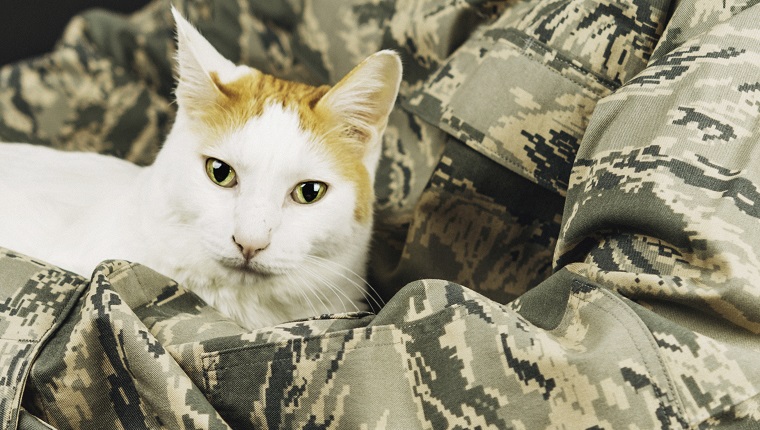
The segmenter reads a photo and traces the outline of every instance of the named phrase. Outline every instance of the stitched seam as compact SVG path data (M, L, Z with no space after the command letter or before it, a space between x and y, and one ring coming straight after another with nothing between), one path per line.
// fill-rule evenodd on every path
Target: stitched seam
M212 367L212 365L206 365L207 360L214 356L241 351L270 348L275 345L286 345L288 341L272 344L265 344L248 347L242 347L234 349L222 351L205 353L201 356L204 362L204 371L214 371L230 369L238 367L251 366L261 363L245 363L224 367ZM372 330L375 332L383 332L413 328L426 322L441 318L443 314L439 314L424 318L402 327L391 326L379 327ZM442 310L452 309L454 314L450 322L459 320L471 314L463 304L457 304L443 308ZM403 342L401 341L379 344L371 343L365 346L357 346L342 350L344 353L359 349L381 346L393 345ZM299 338L293 339L303 341L328 339L338 337L342 337L346 334L339 332L325 336L315 336L308 338ZM285 359L271 360L266 362L289 361L286 357ZM456 312L461 309L465 312ZM366 330L362 328L353 330Z
M542 61L528 50L535 45L539 49L555 54L555 60L570 67L597 84L613 91L617 88L606 83L589 71L578 66L566 59L557 51L526 35L516 31L509 32L525 44L521 47L507 38L489 36L491 40L483 40L489 44L483 46L491 53L500 44L507 45L504 47L517 51L524 58L540 66L542 70L546 70L575 85L583 96L591 95L595 103L607 94L592 88L587 84L563 74L557 69ZM531 171L523 165L507 158L499 153L489 149L476 139L471 138L465 132L453 127L441 115L435 120L439 126L476 149L498 160L520 172L528 178L534 180L543 186L564 196L567 190L554 184L553 176L547 173ZM451 112L451 117L469 125L471 121L466 121ZM425 116L414 106L406 106L420 116ZM483 135L489 136L488 132ZM427 93L423 88L422 92ZM450 62L454 61L454 56Z
M32 341L24 340L19 340L21 341L36 344L24 357L30 358L22 363L23 370L17 374L20 378L18 386L9 388L13 394L11 408L7 415L4 426L9 428L14 420L17 424L20 417L20 409L16 409L16 405L20 405L22 399L17 397L18 393L23 393L23 390L29 377L34 360L40 351L43 341L47 341L51 333L55 330L59 328L59 322L62 316L65 318L74 307L74 305L69 306L72 298L78 290L76 279L70 284L73 288L65 294L65 299L61 302L63 303L52 322L39 340ZM48 272L55 270L49 267L43 266ZM67 307L69 312L64 313L61 310ZM17 339L7 339L3 340L18 341Z
M466 139L465 142L472 142L471 145L476 147L484 153L490 154L490 155L499 159L521 171L523 173L530 178L547 180L543 176L543 174L539 175L533 173L529 170L523 165L507 158L500 153L492 150L486 147L483 143L478 141L474 139ZM464 122L469 124L469 122L461 121ZM461 138L464 136L458 136Z
M220 367L212 369L209 369L209 371L216 371L216 372L238 368L251 367L258 365L265 364L281 362L291 362L293 358L282 358L280 359L268 360L265 362L247 363L243 363L235 365L224 367ZM345 353L363 349L371 348L382 347L399 344L403 341L394 341L396 342L391 342L375 344L371 344L367 345L354 347L348 349L340 350ZM217 372L217 380L221 380L220 379Z
M657 352L656 356L666 380L670 391L673 395L674 399L673 404L684 421L686 421L684 412L680 404L680 399L667 369L663 362L657 346L649 329L633 311L625 303L621 303L626 313L635 320L640 329L645 333L650 334L646 337L649 344ZM599 309L612 316L627 332L634 346L637 350L642 358L646 357L636 342L631 334L631 330L620 320L616 314L605 308L591 301L587 300L580 296L587 294L580 292L578 293L573 293L572 296ZM611 293L602 288L591 286L596 290L600 291L609 298L616 299ZM655 375L651 370L644 359L642 363L650 374ZM578 280L573 280L574 284L587 285Z
M602 82L590 72L581 68L561 57L557 51L545 46L531 37L520 35L514 35L522 40L526 44L522 48L511 41L507 39L498 39L499 42L510 45L523 55L521 56L537 64L546 70L568 81L578 87L582 94L587 91L591 93L596 97L595 104L606 95L591 88L587 85L573 78L563 74L555 68L535 57L537 56L527 50L535 45L542 49L555 53L555 59L569 66L585 76L612 91L615 90ZM536 172L532 172L520 164L520 169L531 178L535 179L539 182L543 180L547 186L558 191L563 195L568 190L558 187L552 187L552 176L541 171ZM496 155L501 159L513 165L517 164L497 154ZM484 146L483 150L488 150Z
M614 91L620 87L620 84L606 79L595 72L587 69L574 63L558 50L519 30L513 28L508 28L505 32L510 36L514 36L526 45L522 48L516 44L507 36L496 34L492 31L487 31L484 35L491 38L495 41L501 41L510 43L517 48L524 54L540 64L559 73L555 68L544 62L539 59L533 58L537 56L527 50L531 49L538 50L553 54L555 60L575 70L598 84L611 91ZM566 78L587 89L601 96L604 96L585 84L577 81L567 76Z
M516 48L520 52L522 53L523 57L541 66L552 73L574 84L581 90L586 90L592 93L600 99L603 95L588 86L575 78L564 75L560 71L535 57L537 56L527 50L535 43L526 44L525 48L521 48L508 40L504 39L505 40L499 40L503 43L508 43ZM564 63L582 73L597 82L599 82L588 72L583 70L561 58L556 57L557 60Z
M539 184L552 191L555 191L564 196L567 192L567 188L562 188L553 185L552 176L541 172L537 173L532 172L523 165L513 161L507 158L501 154L488 148L476 139L468 138L465 133L455 129L445 122L441 122L438 127L451 134L456 138L462 141L467 145L473 147L474 150L491 157L499 160L519 171L514 173L522 174L530 180L536 180ZM470 123L452 114L452 118L456 118L464 123Z
M318 339L330 339L336 337L341 337L345 335L345 331L340 331L308 337L301 337L284 340L276 342L256 345L236 347L219 351L214 351L203 353L202 356L210 356L231 353L246 350L251 350L270 347L274 345L284 345L293 340L308 341ZM441 317L438 315L429 315L402 327L409 328L416 327L416 326L436 317ZM373 327L372 330L377 332L390 331L399 328L395 326L381 326L379 327ZM441 311L445 310L462 308L466 309L463 304L454 304L456 305L443 307ZM366 327L361 327L350 330L366 330Z

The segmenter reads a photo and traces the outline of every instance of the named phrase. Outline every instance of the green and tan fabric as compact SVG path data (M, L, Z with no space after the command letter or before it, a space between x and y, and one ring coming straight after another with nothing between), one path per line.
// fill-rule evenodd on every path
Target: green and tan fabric
M760 136L760 7L755 1L557 0L468 1L308 0L268 1L197 0L173 2L225 56L282 77L313 83L332 83L371 52L389 47L402 55L405 71L399 102L389 124L377 180L376 231L372 249L370 281L388 303L378 312L321 316L248 333L171 280L136 262L105 261L88 280L9 250L0 250L0 428L25 429L171 428L622 429L760 428L760 153L754 149ZM173 119L172 88L173 25L167 2L157 1L130 17L95 10L73 19L57 48L47 56L0 68L0 139L107 153L149 164Z

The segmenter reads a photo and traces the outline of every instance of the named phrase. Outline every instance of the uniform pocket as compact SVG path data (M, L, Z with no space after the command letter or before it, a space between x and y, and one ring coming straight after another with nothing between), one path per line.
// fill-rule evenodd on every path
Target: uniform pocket
M466 43L435 73L417 90L411 93L403 102L403 107L464 142L469 146L505 167L563 196L567 189L570 172L578 146L597 101L617 88L618 84L588 70L577 62L518 30L492 27Z
M422 281L408 287L376 317L377 323L370 319L345 321L336 325L336 321L318 320L289 323L259 330L241 336L213 340L194 347L196 351L201 350L204 391L212 404L230 426L236 428L347 428L376 427L372 423L387 423L382 428L419 428L418 401L413 394L415 387L415 359L424 351L428 356L447 355L451 352L438 346L439 338L447 332L440 328L460 323L471 314L464 301L468 293L458 286L442 281Z

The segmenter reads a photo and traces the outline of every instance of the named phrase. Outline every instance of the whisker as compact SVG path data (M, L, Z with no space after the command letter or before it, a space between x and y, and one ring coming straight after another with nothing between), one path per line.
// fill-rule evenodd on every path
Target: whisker
M305 300L311 309L312 313L312 316L317 316L318 313L311 300L309 299L307 294L302 290L306 289L303 286L303 278L294 279L293 274L289 272L286 272L286 275L289 280L296 285L296 289L299 293Z
M316 264L318 264L322 267L335 273L352 283L356 288L360 290L365 298L370 298L379 309L385 306L385 302L373 286L362 277L350 269L341 264L331 260L311 255L307 255L306 258ZM344 274L337 270L328 266L327 263L333 264L355 276L365 284L373 294L366 291L357 283ZM372 304L368 300L368 303L372 309L372 311L376 313Z
M364 278L349 268L341 264L329 259L312 255L307 255L307 257L321 261L325 263L329 263L339 267L345 270L351 274L355 276L365 284L377 297L381 301L384 306L386 304L380 295L370 283Z
M311 292L320 303L322 306L322 310L315 314L315 317L329 312L330 307L327 306L320 296L320 295L332 305L328 298L322 293L317 290L308 280L304 280L306 281L304 284L305 290Z
M320 280L323 285L328 288L331 292L336 293L336 291L342 293L351 303L351 300L341 292L339 288L338 288L332 283L330 281L314 271L311 270L304 266L300 268L305 271L310 275ZM339 294L335 294L338 298L343 308L344 312L347 312L347 308Z
M308 271L319 277L323 282L339 299L343 305L345 313L349 311L339 296L343 296L352 306L356 312L361 312L354 300L349 297L343 289L334 282L327 278L307 268L304 269ZM332 271L329 267L323 266L319 266L327 269ZM364 295L364 291L360 291Z
M371 311L377 313L375 306L379 309L382 308L376 299L364 288L352 279L339 271L324 263L330 260L327 260L310 259L309 262L320 268L328 270L348 281L351 286L361 294L365 301L369 306ZM338 266L342 265L336 263Z

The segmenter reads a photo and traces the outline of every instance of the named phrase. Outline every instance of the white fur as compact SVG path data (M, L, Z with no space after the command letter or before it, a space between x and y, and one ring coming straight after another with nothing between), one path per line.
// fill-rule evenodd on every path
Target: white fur
M141 263L175 279L245 327L252 329L312 315L363 309L364 286L362 282L372 223L355 220L356 185L338 172L330 156L312 135L300 127L298 114L277 105L268 105L260 117L253 118L239 129L232 129L212 143L197 133L197 121L184 105L213 91L203 81L209 72L218 71L220 76L235 76L242 70L223 59L200 35L175 12L178 21L179 107L176 121L153 166L141 168L116 158L86 153L65 153L41 147L19 144L0 144L0 245L50 262L87 276L102 259L124 259ZM214 184L205 173L205 160L208 156L228 162L237 171L238 185L228 189ZM317 180L329 184L323 199L313 204L300 206L289 196L295 185L306 180ZM270 244L247 263L231 236L240 241L266 240ZM381 121L363 159L368 172L375 172L378 160L379 135L386 125ZM398 87L398 76L391 76L389 85Z

